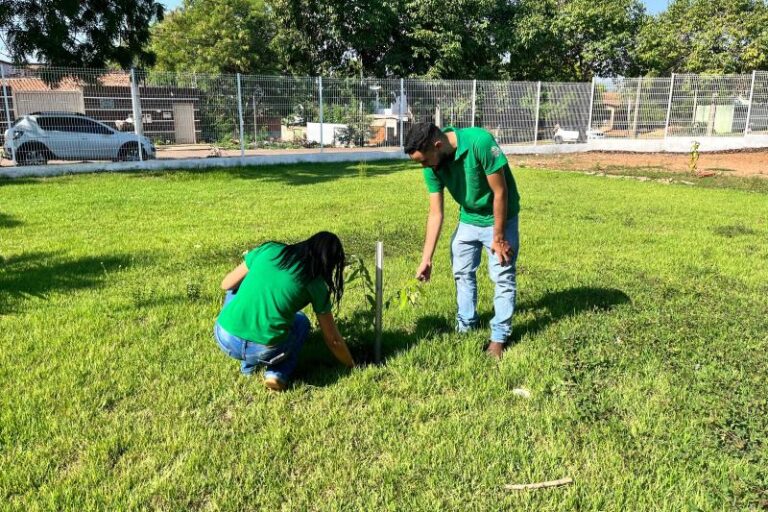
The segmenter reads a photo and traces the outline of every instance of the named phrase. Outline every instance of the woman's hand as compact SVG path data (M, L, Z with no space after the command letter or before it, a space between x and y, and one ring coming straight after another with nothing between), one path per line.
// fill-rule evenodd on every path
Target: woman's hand
M318 314L317 317L324 340L327 346L339 362L350 368L354 367L355 363L347 346L337 327L332 313Z

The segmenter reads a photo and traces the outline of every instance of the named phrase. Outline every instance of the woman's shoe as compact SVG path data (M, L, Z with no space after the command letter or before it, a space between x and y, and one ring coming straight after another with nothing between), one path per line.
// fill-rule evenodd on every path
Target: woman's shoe
M270 377L265 377L264 381L264 385L269 389L275 391L282 391L286 389L287 385L284 381L274 376L268 376Z

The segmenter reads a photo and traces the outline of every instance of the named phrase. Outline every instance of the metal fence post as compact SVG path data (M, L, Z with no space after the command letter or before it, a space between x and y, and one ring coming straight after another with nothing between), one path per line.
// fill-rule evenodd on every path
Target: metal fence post
M671 108L673 95L675 76L674 72L671 75L669 96L668 101L666 117L664 133L664 138L667 139L671 112Z
M242 158L245 154L245 141L243 110L242 95L241 80L241 76L238 72L236 76L237 82L238 113L239 119L239 130L240 150L240 154Z
M8 130L11 130L13 120L11 119L8 101L8 94L10 93L10 89L6 80L2 64L0 64L0 78L2 78L2 84L4 104L4 108L7 121L7 125ZM11 150L11 159L13 164L16 165L16 152L14 135L12 131L9 131L11 138L10 144Z
M634 109L633 129L632 134L633 138L637 138L638 130L639 109L640 103L640 98L642 82L642 78L638 78L638 80Z
M324 150L324 139L323 135L324 127L324 121L323 116L324 112L323 105L323 91L322 76L318 76L319 100L319 113L320 135L320 151L323 152Z
M140 101L140 96L138 84L136 78L135 68L131 68L130 72L131 82L131 91L132 111L134 123L134 132L137 137L137 144L139 161L143 161L143 150L141 140L143 129L143 120Z
M596 77L593 76L592 80L590 97L589 110L589 116L587 130L587 137L589 137L589 133L592 127L592 119L594 103L594 98L596 83Z
M403 127L404 93L404 80L402 77L400 80L400 91L399 110L398 114L399 120L399 129L398 127L400 148L401 152L404 151L403 132Z
M540 107L541 85L541 81L537 81L537 93L535 113L534 132L534 136L533 145L537 145L538 133L538 128Z
M750 132L749 125L751 117L753 99L754 95L754 90L756 75L756 71L753 70L752 74L752 78L750 92L748 108L746 120L745 124L744 135L745 136Z
M375 336L374 359L377 364L381 362L381 343L383 299L383 266L384 262L383 241L376 241L375 276L375 315L374 322Z
M475 126L476 104L476 86L477 80L473 80L472 87L472 104L471 115L472 113L471 126L473 127Z

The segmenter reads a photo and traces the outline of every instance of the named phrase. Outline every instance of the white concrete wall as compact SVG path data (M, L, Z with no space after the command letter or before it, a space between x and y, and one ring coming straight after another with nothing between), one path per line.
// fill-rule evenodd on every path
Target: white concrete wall
M690 153L694 141L700 142L699 152L705 152L763 148L768 148L768 135L749 135L745 137L669 137L665 139L611 139L591 140L586 143L560 144L547 144L518 146L512 145L502 146L505 154L551 154L599 151L634 152L654 153L659 152Z
M337 144L336 136L337 130L347 129L347 124L324 123L322 126L322 143L326 146L333 146ZM320 143L321 126L320 123L307 123L306 137L309 142L313 142Z
M41 166L5 167L0 168L0 177L10 177L51 176L79 173L164 170L218 168L283 164L312 163L353 162L381 160L402 160L408 157L399 151L373 151L296 153L292 154L264 155L237 157L150 160L143 162L91 163L57 164Z
M44 166L0 167L0 177L51 176L76 173L215 168L228 167L307 163L347 162L377 160L402 160L408 158L397 147L386 150L354 150L344 151L334 150L283 154L234 157L153 160L140 162L51 164ZM594 140L581 144L551 144L519 146L501 146L505 154L562 154L593 151L690 153L693 141L700 142L699 152L737 150L743 149L768 148L768 135L749 135L745 137L670 137L666 139L648 139L642 140L612 139Z

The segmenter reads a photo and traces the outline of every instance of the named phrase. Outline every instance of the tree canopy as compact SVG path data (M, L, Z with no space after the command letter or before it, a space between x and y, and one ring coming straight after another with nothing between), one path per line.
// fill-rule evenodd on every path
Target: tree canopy
M276 33L263 0L186 0L182 7L167 14L163 22L151 27L152 40L149 48L157 57L156 67L161 70L172 71L191 71L209 73L228 72L277 72L276 57L270 46Z
M272 73L304 75L408 77L583 81L599 76L667 75L675 72L738 73L768 66L768 11L765 0L673 0L667 11L649 17L641 0L361 0L188 0L164 17L162 7L154 0L0 0L0 37L15 61L35 60L59 66L92 67L149 65L161 70L212 73Z
M163 19L163 7L158 1L150 0L0 0L0 34L7 52L15 62L35 61L60 66L103 68L113 64L125 68L135 64L152 65L155 57L147 48L150 24Z
M651 73L668 75L673 72L738 73L765 68L768 63L768 10L763 0L674 0L667 10L644 25L639 35L636 56L639 65Z

